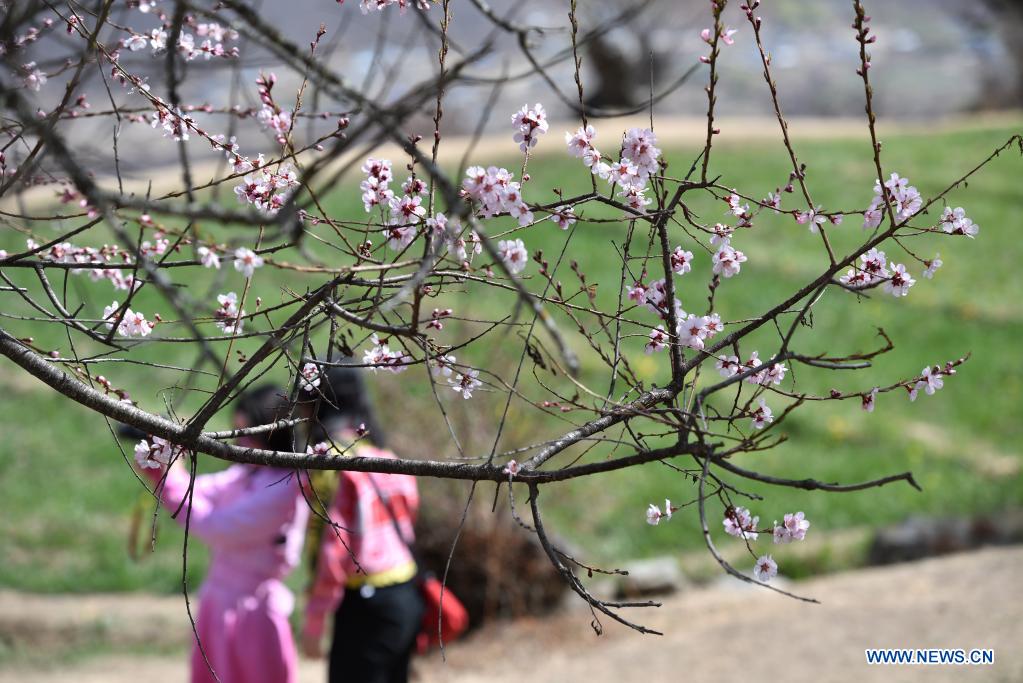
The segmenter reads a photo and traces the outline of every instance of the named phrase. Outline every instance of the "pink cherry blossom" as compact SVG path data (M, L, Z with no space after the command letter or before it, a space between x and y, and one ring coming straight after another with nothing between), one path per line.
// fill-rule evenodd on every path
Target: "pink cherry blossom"
M673 272L679 275L683 275L691 271L691 267L693 260L693 253L689 251L683 250L681 246L677 246L670 256L670 261Z
M419 223L426 212L426 207L422 206L422 199L419 195L413 196L405 195L399 198L393 196L389 201L392 220L397 224L405 225Z
M932 395L943 386L942 372L929 366L923 369L921 373L921 379L915 384L910 393L910 399L914 401L919 390L923 389L927 395Z
M404 372L409 367L408 363L412 360L404 351L391 350L389 345L379 339L378 335L374 333L371 337L371 347L364 351L363 362L372 371L383 370L394 373Z
M691 314L684 319L679 321L679 339L682 344L701 351L704 347L704 340L709 335L706 326L707 319L702 316L697 316Z
M816 234L821 226L827 221L827 217L819 212L821 207L817 206L816 210L812 208L797 215L796 221L801 224L808 224L810 232Z
M234 251L234 267L236 271L240 272L247 278L251 278L255 270L264 265L264 260L252 250L244 247L240 247Z
M730 377L739 373L741 368L738 357L734 355L729 356L722 356L717 359L715 366L723 377Z
M152 436L139 442L134 449L134 457L139 467L143 469L158 469L162 466L168 465L179 455L184 451L179 446L175 445L160 437Z
M810 524L805 518L804 512L800 512L785 514L782 525L775 524L772 535L775 544L783 543L789 543L793 541L803 541Z
M239 310L237 294L234 292L228 292L217 296L218 308L214 313L214 317L218 328L222 330L225 334L232 335L242 334L243 320L246 314L244 310Z
M748 509L741 507L729 507L725 512L725 516L723 520L724 531L730 535L746 540L753 541L757 540L758 534L755 529L759 521L759 517L753 517Z
M713 273L722 275L726 278L732 277L740 272L742 263L748 260L744 253L731 247L729 240L724 240L720 245L717 251L712 258L713 268Z
M320 368L314 363L309 362L303 365L300 374L300 387L302 391L312 392L320 385L321 379L321 375Z
M665 515L658 506L652 503L647 508L647 523L653 527L657 527L661 522L661 518Z
M25 74L22 81L26 88L37 92L41 90L42 86L45 85L48 79L46 74L41 70L36 67L36 62L33 61L22 65L22 70Z
M221 265L220 255L214 250L206 246L201 246L196 250L202 265L207 268L219 269Z
M567 230L571 225L575 223L577 218L570 207L566 206L558 207L551 215L550 219L556 223L557 226L563 230Z
M962 207L955 208L945 207L940 224L945 233L957 235L962 235L973 238L979 233L979 227L970 218L966 216L965 211Z
M522 152L526 152L538 142L539 135L546 133L549 127L545 110L539 102L531 109L526 105L512 116L512 123L515 128L514 141L518 143Z
M862 409L867 412L873 412L876 404L876 398L879 390L876 386L868 393L862 396Z
M903 297L907 295L909 290L916 281L907 273L904 264L895 264L892 268L890 279L884 283L884 290L896 297Z
M306 453L318 456L326 456L332 451L333 447L328 441L322 441L315 444L307 445L306 449Z
M713 232L709 240L711 245L719 247L724 244L729 243L735 229L733 227L720 223L716 223L713 229Z
M474 390L483 385L478 379L479 371L470 369L462 373L455 375L450 381L453 390L462 394L463 399L471 399Z
M768 582L777 575L778 568L776 563L770 555L763 555L757 559L754 569L754 575L757 580L763 582Z
M752 418L751 423L755 429L762 429L774 420L773 414L771 410L766 404L764 399L760 398L758 407L751 415Z
M522 240L520 239L512 240L501 240L498 245L499 254L511 273L516 274L522 271L525 267L528 261L528 253Z
M649 340L645 346L645 351L647 355L663 350L667 345L669 340L667 334L662 325L658 325L657 328L651 330L649 334Z
M565 141L569 152L573 157L580 158L584 158L587 153L595 151L593 144L596 136L596 132L592 124L585 127L581 127L573 134L565 132ZM593 163L586 163L589 168ZM599 152L596 157L599 161Z
M117 333L124 337L147 337L155 327L154 323L147 321L142 313L126 308L117 325ZM119 302L115 301L110 305L105 307L102 317L108 328L112 328L117 320L120 307Z

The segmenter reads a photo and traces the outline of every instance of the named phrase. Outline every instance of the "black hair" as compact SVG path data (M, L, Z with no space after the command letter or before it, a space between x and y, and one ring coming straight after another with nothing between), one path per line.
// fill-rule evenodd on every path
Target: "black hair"
M318 404L316 419L317 425L312 440L320 440L328 435L335 435L342 429L357 429L361 423L368 429L367 439L380 448L385 446L385 436L376 417L364 378L365 371L360 368L343 365L323 367L317 395Z
M251 426L264 425L291 418L292 408L285 390L278 386L269 384L245 391L239 397L235 405L235 410L245 415ZM269 450L289 452L293 450L293 431L291 427L278 427L271 431L258 435Z

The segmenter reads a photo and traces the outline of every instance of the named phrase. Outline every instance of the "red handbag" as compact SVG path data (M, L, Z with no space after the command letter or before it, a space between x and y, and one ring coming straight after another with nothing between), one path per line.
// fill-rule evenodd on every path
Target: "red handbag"
M468 612L462 603L449 588L444 588L441 582L432 574L424 574L420 580L420 588L424 602L424 613L422 623L416 639L416 649L420 655L435 647L448 644L461 636L469 626Z

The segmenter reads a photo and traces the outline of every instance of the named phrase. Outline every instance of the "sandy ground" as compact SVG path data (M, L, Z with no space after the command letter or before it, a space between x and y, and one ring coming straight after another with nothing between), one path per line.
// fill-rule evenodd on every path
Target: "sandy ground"
M885 120L878 123L879 135L932 135L953 130L961 131L1019 124L1019 114L1011 112L951 117L929 120ZM470 163L486 164L517 157L519 153L510 135L493 133L475 140L470 136L453 135L445 137L440 148L438 159L443 164L457 163L471 147ZM795 143L808 140L860 139L869 144L869 134L864 117L793 117L789 119L789 131ZM780 143L779 125L773 117L716 117L715 124L722 132L715 139L715 146ZM659 116L654 121L659 146L702 148L706 138L706 118ZM125 193L143 196L149 193L155 198L183 190L179 166L151 166L139 175L123 177L122 183ZM28 189L18 197L0 198L0 209L15 212L25 209L34 211L53 205L57 192L52 186ZM405 153L394 143L385 143L370 148L359 144L333 161L321 177L328 177L336 170L354 160L372 156L391 159L402 159ZM603 119L597 125L606 146L628 128L650 126L649 119L645 114L626 117ZM208 154L193 162L192 174L198 183L227 175L219 161L212 161ZM578 121L553 121L549 138L542 147L548 152L564 152L562 137L564 131L575 131ZM120 184L114 176L99 176L95 179L99 187L116 192ZM318 153L309 151L302 158L303 163L310 163Z
M644 611L642 623L665 632L664 636L642 636L606 621L604 636L594 636L588 611L579 605L553 618L523 621L488 628L449 648L446 664L437 655L417 662L417 679L424 682L473 683L581 681L720 681L747 680L787 682L890 681L1023 681L1023 591L1017 579L1023 560L1023 547L1011 547L834 575L794 584L794 590L822 601L820 605L805 604L730 580L668 598L660 609ZM43 683L72 680L82 683L143 681L154 683L186 680L183 656L139 657L119 655L88 658L73 668L0 670L0 682ZM865 647L994 648L994 666L872 666L865 664ZM21 599L8 593L0 597L0 618L11 619L18 608L44 609L49 598ZM300 682L324 680L321 662L302 661ZM125 602L125 618L139 618L142 597ZM161 602L151 619L163 620L173 603ZM67 604L57 597L51 607L66 612Z

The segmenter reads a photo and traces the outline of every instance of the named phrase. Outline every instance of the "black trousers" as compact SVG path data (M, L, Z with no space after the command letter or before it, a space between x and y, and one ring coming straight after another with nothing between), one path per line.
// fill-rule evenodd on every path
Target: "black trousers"
M402 584L377 589L367 598L357 589L347 589L336 614L329 664L329 683L406 683L408 679L410 659L421 624L424 610L422 597L416 579Z

